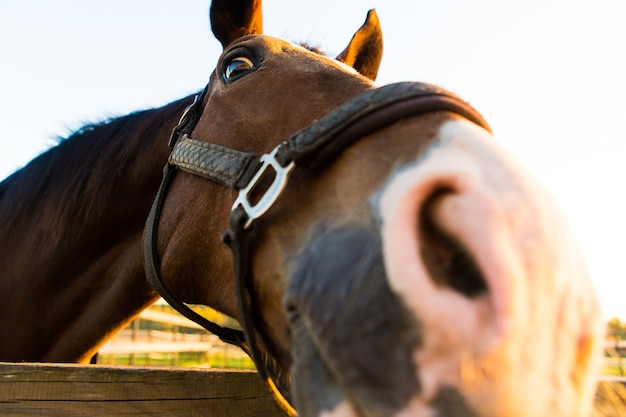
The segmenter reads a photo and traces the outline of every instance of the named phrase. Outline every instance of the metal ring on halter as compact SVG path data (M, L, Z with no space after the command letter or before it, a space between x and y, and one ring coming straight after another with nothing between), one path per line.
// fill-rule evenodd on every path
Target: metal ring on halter
M262 155L260 159L261 164L257 172L252 178L246 187L240 190L239 194L232 207L232 212L241 206L247 215L247 219L243 227L245 231L250 227L255 220L265 214L278 198L286 186L289 176L295 166L295 162L290 162L285 168L277 161L276 156L283 144L279 144L271 153ZM259 183L262 178L271 167L275 171L275 176L272 183L267 189L263 195L256 204L252 204L249 199L249 195Z

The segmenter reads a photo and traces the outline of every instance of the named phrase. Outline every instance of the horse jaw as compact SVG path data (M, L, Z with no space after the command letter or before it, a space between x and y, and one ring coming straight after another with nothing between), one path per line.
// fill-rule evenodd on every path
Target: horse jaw
M598 306L584 266L558 211L542 189L482 130L463 120L444 124L440 134L443 144L432 149L420 163L398 174L383 193L380 202L384 261L390 285L412 312L421 325L423 344L414 353L414 362L423 389L400 415L415 416L434 414L437 396L447 387L457 388L477 415L526 416L556 415L561 416L587 416L592 401L594 381L590 376L596 368L598 356L597 344L602 340ZM449 247L430 241L428 229L448 237L458 245L457 250L468 252L481 273L469 290L460 290L453 277L438 277L455 261Z

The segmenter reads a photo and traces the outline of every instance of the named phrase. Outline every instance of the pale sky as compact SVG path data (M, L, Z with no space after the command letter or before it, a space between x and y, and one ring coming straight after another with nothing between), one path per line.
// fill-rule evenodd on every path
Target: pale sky
M264 21L266 34L316 44L332 54L340 52L363 21L369 8L376 8L384 31L385 51L378 81L382 84L399 81L422 81L441 85L470 101L491 123L498 141L530 169L558 201L582 248L607 317L618 316L626 320L626 274L621 264L626 256L626 139L626 0L528 0L521 2L498 0L322 0L303 2L292 0L264 0ZM1 132L0 179L6 176L83 124L166 103L204 87L221 49L208 28L208 0L118 0L96 1L64 0L0 0L0 126Z

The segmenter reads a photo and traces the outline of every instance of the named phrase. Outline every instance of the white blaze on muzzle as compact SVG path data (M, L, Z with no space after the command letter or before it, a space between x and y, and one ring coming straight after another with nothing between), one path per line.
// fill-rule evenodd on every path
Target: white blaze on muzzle
M600 313L585 268L557 209L545 192L485 131L466 121L456 120L443 125L439 134L441 141L418 163L399 172L386 187L379 201L382 224L383 255L390 286L403 300L422 326L423 345L416 352L413 360L423 390L403 415L424 416L442 387L456 387L480 415L518 416L579 416L588 412L593 392L593 381L588 374L595 371L597 344L601 339ZM419 236L424 218L470 253L481 272L487 289L484 294L469 296L432 280L423 257L428 248Z

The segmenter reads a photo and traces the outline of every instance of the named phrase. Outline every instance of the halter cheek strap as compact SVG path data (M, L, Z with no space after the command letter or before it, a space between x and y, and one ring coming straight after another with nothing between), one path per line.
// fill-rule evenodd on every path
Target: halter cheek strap
M144 236L144 251L147 276L153 287L169 303L182 314L219 336L222 340L239 346L251 356L262 378L279 407L290 417L298 414L286 399L289 394L280 392L274 381L279 372L274 360L261 352L256 341L252 313L251 280L249 268L250 231L256 220L269 210L287 184L290 174L294 169L327 163L338 156L341 152L363 137L403 119L427 113L442 111L453 112L490 131L489 126L479 113L458 97L436 86L420 83L398 83L370 90L354 98L280 144L270 153L259 157L255 155L196 140L190 136L201 114L197 102L202 103L207 91L188 108L173 132L170 145L174 147L164 171L163 180L148 219ZM171 179L178 169L197 175L239 191L239 195L232 208L229 229L223 239L232 251L240 320L242 331L222 327L205 319L171 294L162 281L156 244L160 213ZM273 183L256 204L249 203L248 194L270 169L275 172Z
M146 274L149 281L153 289L169 304L184 316L200 325L212 333L218 336L224 342L238 346L249 354L249 349L245 343L245 337L242 331L236 329L226 328L210 321L196 312L172 294L165 285L162 279L160 267L160 259L157 250L158 226L161 212L169 186L176 170L174 166L168 164L164 169L163 178L147 220L144 232L144 259Z
M239 347L252 358L270 394L284 414L290 417L294 417L298 414L286 398L287 394L281 392L274 382L282 374L274 360L259 350L249 325L252 321L250 315L250 298L243 280L236 280L236 290L242 325L244 331L220 326L202 316L172 294L163 281L160 266L160 259L157 248L158 228L162 209L171 181L179 168L196 174L236 189L249 181L258 165L258 158L251 154L246 154L226 148L197 141L189 138L202 113L199 106L208 92L206 88L201 95L194 96L193 102L186 108L177 126L173 129L169 144L173 149L170 159L164 168L162 180L147 220L144 232L144 261L147 278L153 289L167 302L181 314L219 337L222 341ZM247 258L247 245L237 245L233 251L234 260ZM241 265L247 268L247 262L234 262L236 276L247 275L246 271L240 271ZM224 238L228 239L229 233Z
M202 316L172 294L163 282L160 267L160 260L157 248L158 229L161 212L170 184L179 167L168 162L164 168L162 181L147 220L144 235L144 259L146 275L153 289L169 304L184 316L200 325L210 332L216 335L224 342L240 347L253 361L270 394L284 414L290 417L294 417L298 415L287 399L289 394L281 392L274 381L280 378L281 373L279 367L272 358L260 351L252 327L251 300L246 279L236 279L236 290L240 319L244 331L220 326ZM231 218L231 229L224 235L224 241L229 244L233 253L235 277L247 277L248 240L247 235L237 224L243 224L243 212L239 210ZM217 159L214 166L208 161L197 161L196 168L198 175L217 181L221 179L235 188L238 182L235 168L242 168L244 173L248 161L255 161L251 158L238 158L234 166L230 166L228 157L223 157L229 152L221 152L225 149L216 149L217 154L223 156ZM198 145L207 151L211 146ZM240 167L237 166L237 161L245 163ZM287 381L281 381L285 386ZM193 155L189 161L193 161Z
M174 165L169 163L164 167L162 180L148 217L144 231L144 264L148 280L155 291L169 304L184 316L200 325L212 333L218 336L222 341L239 346L248 354L249 350L245 343L245 337L242 331L235 329L225 328L214 323L197 313L173 295L165 285L162 279L160 267L160 260L157 249L158 227L162 208L172 179L177 169ZM207 93L207 88L199 95L195 95L192 102L184 111L177 125L173 128L169 143L169 147L175 147L180 136L186 136L192 132L202 114L200 106Z

